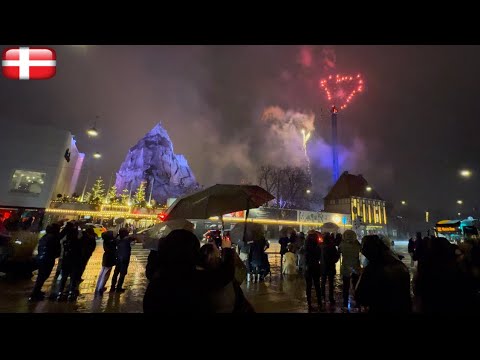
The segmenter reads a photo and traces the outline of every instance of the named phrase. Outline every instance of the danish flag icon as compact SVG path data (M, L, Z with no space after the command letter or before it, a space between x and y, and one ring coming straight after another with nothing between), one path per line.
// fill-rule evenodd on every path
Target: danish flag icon
M39 48L17 47L15 48L8 48L3 51L2 56L2 72L5 77L10 79L25 80L39 80L52 78L56 73L56 55L55 50L48 48Z

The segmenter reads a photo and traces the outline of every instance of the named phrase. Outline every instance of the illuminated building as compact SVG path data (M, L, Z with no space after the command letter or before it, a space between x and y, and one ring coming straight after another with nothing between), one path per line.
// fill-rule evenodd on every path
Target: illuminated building
M353 175L345 171L338 180L324 199L324 203L325 211L350 215L353 224L358 218L364 226L363 231L378 233L386 233L387 227L387 219L386 202L379 195L374 188L369 185L362 175Z
M0 151L2 155L0 159L0 207L11 208L20 208L43 209L47 208L50 201L60 194L72 195L75 190L84 159L84 154L78 151L74 138L70 132L59 128L42 125L29 125L11 121L2 125L2 140L0 144Z

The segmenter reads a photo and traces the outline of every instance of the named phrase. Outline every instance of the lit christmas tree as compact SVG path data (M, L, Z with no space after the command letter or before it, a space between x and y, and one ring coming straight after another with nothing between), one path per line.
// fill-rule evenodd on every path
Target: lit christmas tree
M113 185L108 192L108 193L105 200L109 204L118 204L119 202L119 200L117 196L117 187L114 185Z
M88 198L87 198L89 203L94 204L99 204L103 202L104 200L105 188L103 180L100 176L95 182L91 190Z
M135 195L134 200L135 205L139 206L144 207L146 206L145 195L145 183L143 180L140 184L140 185L136 191Z

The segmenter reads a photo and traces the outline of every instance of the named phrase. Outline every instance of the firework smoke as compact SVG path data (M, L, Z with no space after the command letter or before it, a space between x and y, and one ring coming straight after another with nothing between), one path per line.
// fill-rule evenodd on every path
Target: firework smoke
M312 185L312 177L310 160L307 152L307 148L308 140L309 142L311 136L311 132L306 132L305 129L303 129L301 130L302 136L303 148L306 161L307 161L307 168L308 174L310 178L310 182Z
M332 48L323 48L321 53L323 64L323 69L325 72L329 72L335 69L336 63L336 54L334 49Z
M298 61L300 65L306 68L310 68L313 64L313 52L311 47L307 47L305 46L300 49L300 52L298 56Z
M308 141L307 134L313 133L314 129L314 120L315 118L313 113L304 113L291 110L284 111L281 107L273 106L265 109L261 118L263 124L267 127L265 140L268 151L266 155L270 163L277 164L280 166L293 165L291 166L309 167L309 159L306 146Z

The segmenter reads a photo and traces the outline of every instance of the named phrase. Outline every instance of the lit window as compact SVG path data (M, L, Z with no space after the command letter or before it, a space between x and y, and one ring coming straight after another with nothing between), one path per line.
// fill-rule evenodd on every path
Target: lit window
M44 185L46 174L44 173L32 171L22 170L15 170L11 180L10 191L15 192L19 192L28 194L37 195L41 193Z

